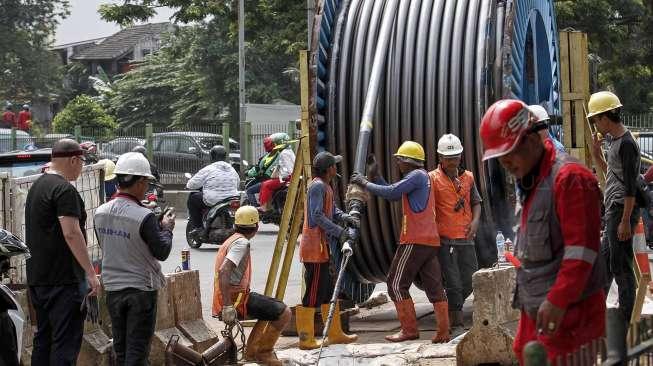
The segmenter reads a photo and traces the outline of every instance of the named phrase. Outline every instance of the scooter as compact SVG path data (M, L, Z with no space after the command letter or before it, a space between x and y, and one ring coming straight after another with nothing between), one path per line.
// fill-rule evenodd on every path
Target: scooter
M22 346L23 329L26 317L12 290L0 281L0 365L17 366L20 362ZM10 258L15 256L24 255L29 258L29 250L25 244L18 238L11 233L3 229L0 229L0 280L8 275L10 268Z
M280 225L281 219L282 214L285 203L288 190L289 183L286 183L283 187L275 191L272 197L271 202L270 209L261 215L260 220L265 224L271 223L276 225ZM261 178L256 177L254 178L249 178L246 180L245 187L246 191L250 187L257 183L261 182ZM242 205L249 205L251 204L247 198L245 198Z
M189 246L196 249L199 248L204 244L220 245L234 233L235 212L241 205L241 196L235 196L224 199L203 212L202 227L200 230L195 230L190 219L186 227L186 239ZM187 178L193 177L189 173L185 173Z

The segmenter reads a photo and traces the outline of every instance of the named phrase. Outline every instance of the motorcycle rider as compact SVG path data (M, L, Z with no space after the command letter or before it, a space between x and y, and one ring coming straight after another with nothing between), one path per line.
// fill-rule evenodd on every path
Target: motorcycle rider
M224 146L217 145L210 149L211 164L203 168L192 177L187 183L186 188L193 190L201 190L190 194L187 203L190 220L194 228L193 235L197 234L203 230L202 219L202 211L210 208L226 198L234 197L239 195L238 190L240 182L240 178L236 170L227 161L227 153Z
M160 182L160 175L157 167L152 161L151 162L147 156L147 151L146 147L142 145L138 145L138 146L133 147L132 152L136 152L140 153L147 158L150 165L150 169L151 173L154 177L156 182Z
M259 199L260 199L260 203L259 212L264 213L270 209L271 202L274 192L285 186L290 179L294 168L295 158L295 154L290 144L290 136L286 133L276 133L270 136L275 144L274 151L279 151L278 163L271 175L272 178L262 183Z
M247 196L249 201L249 205L258 206L258 202L255 195L260 192L262 183L270 178L273 170L277 165L279 154L279 150L274 150L274 142L270 136L266 136L263 141L263 143L266 154L261 157L256 165L251 168L247 173L247 177L256 179L254 183L246 189Z

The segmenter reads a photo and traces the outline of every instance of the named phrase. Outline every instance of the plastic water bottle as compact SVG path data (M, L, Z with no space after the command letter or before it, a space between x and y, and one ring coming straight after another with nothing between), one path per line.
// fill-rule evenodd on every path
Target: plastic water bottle
M505 263L505 253L504 255L505 249L505 239L501 231L498 231L497 234L496 238L496 242L498 254L498 264Z

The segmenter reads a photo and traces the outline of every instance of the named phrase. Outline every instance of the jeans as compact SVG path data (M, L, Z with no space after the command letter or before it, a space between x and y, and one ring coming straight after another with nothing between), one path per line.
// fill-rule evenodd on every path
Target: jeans
M259 206L258 202L256 198L256 194L260 192L262 184L262 182L259 182L247 188L246 192L248 199L250 205L255 206Z
M155 328L157 305L157 291L145 291L130 288L119 291L107 291L107 305L112 324L113 344L118 366L127 365L149 365L148 359L151 341L154 334Z
M637 285L634 272L633 263L634 258L632 237L624 242L617 239L617 231L623 212L623 205L614 203L606 213L606 222L601 244L601 251L606 261L608 272L608 281L605 288L607 294L614 278L618 287L619 307L628 322L630 319L634 305L635 295ZM639 208L634 208L630 218L630 222L633 233L639 218Z
M472 274L478 270L478 264L474 245L453 245L445 244L445 240L442 239L439 256L446 293L449 305L449 310L454 311L460 311L467 297L473 292L472 283Z
M36 366L51 365L61 366L75 365L82 343L84 321L86 314L80 310L83 299L87 291L86 281L81 284L54 286L29 286L29 294L36 314L37 330L34 336L31 364Z
M188 210L189 214L189 218L194 228L199 228L203 227L202 219L203 211L208 209L209 207L204 204L202 192L192 192L189 196L187 203Z

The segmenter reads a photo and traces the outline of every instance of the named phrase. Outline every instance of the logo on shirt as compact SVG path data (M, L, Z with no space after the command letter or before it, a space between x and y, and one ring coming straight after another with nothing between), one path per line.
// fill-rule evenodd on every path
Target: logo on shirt
M130 239L130 233L119 229L110 228L96 227L96 231L100 234L110 236L114 236L123 238L128 239Z

